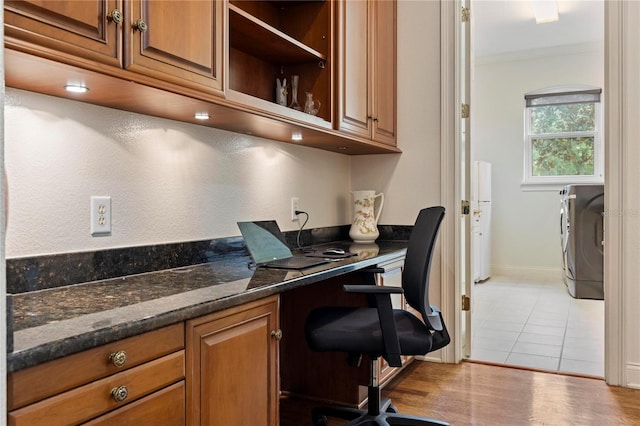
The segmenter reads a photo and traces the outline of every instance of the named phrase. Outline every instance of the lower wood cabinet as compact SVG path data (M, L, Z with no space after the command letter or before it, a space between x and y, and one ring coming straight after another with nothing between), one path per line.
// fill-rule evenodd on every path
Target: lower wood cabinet
M89 350L9 374L7 378L8 426L106 425L201 426L235 425L274 426L279 425L280 379L284 393L351 405L366 404L367 366L353 368L347 364L345 353L315 353L308 349L304 335L304 320L312 308L325 305L367 306L364 295L345 293L342 284L372 284L372 275L355 272L244 304ZM375 277L377 285L401 285L402 258L384 264L385 272ZM380 376L385 383L398 371L380 362ZM398 298L393 305L404 308L405 300Z
M279 359L279 343L282 333L279 328L278 297L274 296L192 320L187 321L186 328L187 372L187 425L233 425L274 426L279 424Z
M146 424L173 426L184 424L184 383L185 371L184 324L175 325L92 349L10 374L7 379L8 397L8 413L7 418L9 426L44 426L89 424L98 425L113 424L110 419L127 419L118 423L127 425ZM143 423L133 421L144 417Z
M279 327L279 297L272 296L188 321L181 323L92 349L10 374L7 379L8 397L7 423L11 426L106 425L142 425L165 426L198 425L234 425L275 426L279 424L279 342L283 335Z

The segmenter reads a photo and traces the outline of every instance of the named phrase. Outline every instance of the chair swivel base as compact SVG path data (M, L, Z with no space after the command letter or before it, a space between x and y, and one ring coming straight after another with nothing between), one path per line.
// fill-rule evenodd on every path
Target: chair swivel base
M377 414L374 410L367 411L349 407L317 407L312 409L312 420L314 426L326 426L328 421L327 417L334 417L350 421L344 426L392 426L396 425L403 426L449 426L449 423L439 420L408 415L399 414L389 398L384 398Z

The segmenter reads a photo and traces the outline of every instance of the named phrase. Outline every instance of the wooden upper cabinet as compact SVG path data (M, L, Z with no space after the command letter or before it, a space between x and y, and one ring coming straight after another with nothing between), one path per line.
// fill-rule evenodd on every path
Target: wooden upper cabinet
M7 44L30 53L36 50L41 54L63 62L68 62L65 56L58 53L68 54L74 57L96 61L120 67L122 63L121 26L117 23L122 18L122 2L117 0L73 1L31 0L17 1L8 0L4 1L5 35Z
M396 81L395 60L396 4L394 0L5 0L5 80L7 86L114 108L278 140L349 155L399 153L395 143L396 111ZM65 92L64 87L70 83L87 85L91 90L81 96ZM195 112L210 112L210 121L195 121ZM292 76L297 76L297 108L293 102ZM285 101L282 89L276 97L276 83L286 80ZM313 100L313 105L305 111L307 97Z
M272 114L330 129L333 114L332 63L333 45L332 28L334 9L334 1L292 1L230 0L228 4L229 26L228 98ZM276 80L287 81L286 105L276 104ZM307 91L311 95L316 105L320 102L320 109L313 115L304 112ZM297 96L298 109L291 108L294 96L292 81L294 75L298 76Z
M397 64L396 45L397 20L396 15L396 1L382 0L375 0L370 3L372 14L372 32L370 36L374 43L372 57L373 67L373 76L371 80L373 94L372 99L373 104L372 108L373 118L372 139L376 141L396 145L397 84L396 68Z
M222 74L223 64L223 0L210 1L194 0L187 1L131 0L130 5L130 23L127 27L127 43L125 68L163 80L207 91L223 92Z
M208 93L220 95L223 91L223 1L181 0L92 0L60 1L44 0L12 1L5 1L5 11L7 46L58 61L120 76L123 68L141 75L137 81L163 89L166 82ZM109 70L95 63L111 65L118 68Z
M378 0L357 1L339 0L337 25L338 37L338 90L337 127L341 131L369 138L374 141L392 145L396 145L396 113L397 109L396 90L396 1Z

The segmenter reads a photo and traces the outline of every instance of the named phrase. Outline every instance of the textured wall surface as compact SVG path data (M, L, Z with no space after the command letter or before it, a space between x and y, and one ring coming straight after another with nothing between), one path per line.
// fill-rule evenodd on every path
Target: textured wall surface
M310 227L349 223L350 158L346 156L168 120L8 89L6 109L6 166L9 177L10 215L7 237L7 257L14 257L104 248L186 241L240 235L235 221L275 218L283 230L296 229L297 223L290 220L290 196L300 197L300 208L311 213ZM91 195L110 195L112 200L112 236L91 237L89 223Z

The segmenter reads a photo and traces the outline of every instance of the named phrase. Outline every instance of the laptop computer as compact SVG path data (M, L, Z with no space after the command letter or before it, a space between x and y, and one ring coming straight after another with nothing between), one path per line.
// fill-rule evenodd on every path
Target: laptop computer
M317 258L298 256L293 256L291 251L285 243L284 236L280 230L275 220L265 221L239 222L237 223L243 237L246 245L253 260L257 266L280 269L303 269L331 262L324 258Z

